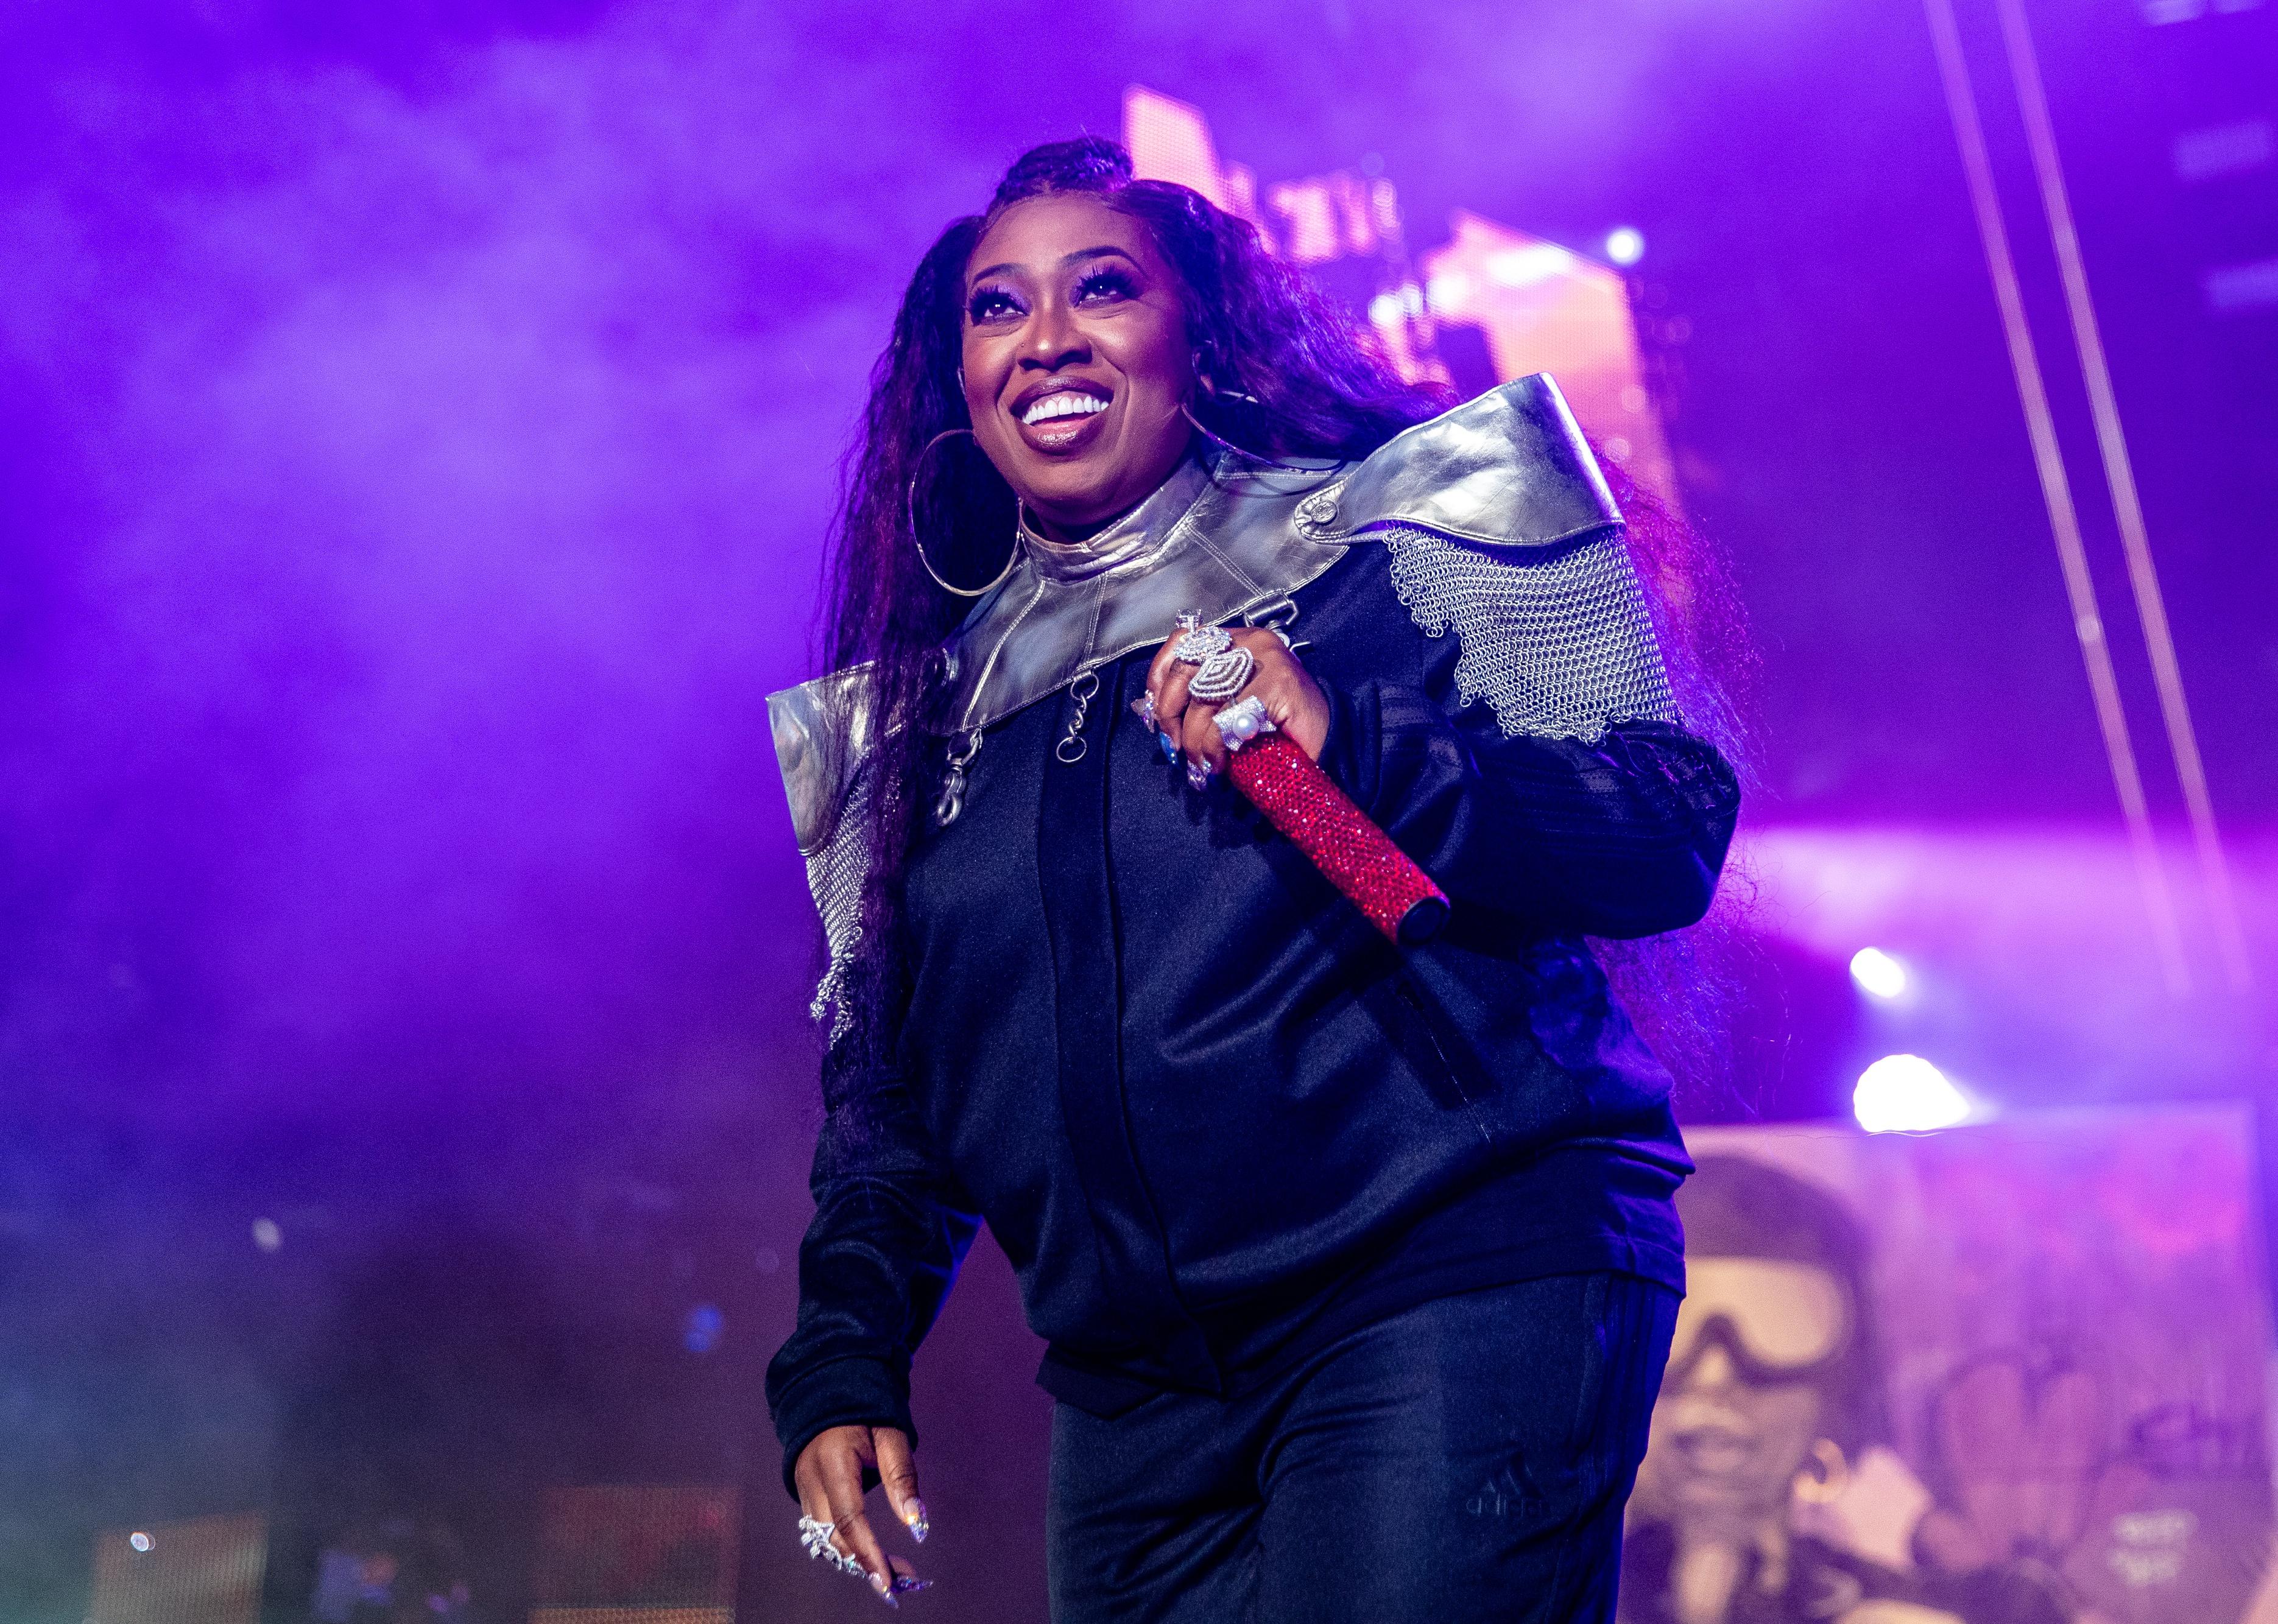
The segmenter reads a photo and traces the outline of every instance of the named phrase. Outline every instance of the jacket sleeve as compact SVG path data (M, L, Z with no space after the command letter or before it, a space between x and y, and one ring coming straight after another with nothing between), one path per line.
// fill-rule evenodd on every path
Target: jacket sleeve
M1734 773L1717 751L1676 722L1648 629L1618 641L1623 660L1651 662L1647 682L1632 689L1653 698L1648 716L1618 719L1570 711L1545 727L1495 698L1543 672L1496 670L1521 658L1482 634L1482 615L1466 649L1464 622L1443 623L1427 641L1419 681L1368 679L1328 685L1333 720L1323 761L1334 778L1441 884L1462 912L1501 914L1534 934L1640 937L1689 926L1707 912L1734 827L1739 796ZM1570 646L1559 651L1564 661L1596 657ZM1576 692L1590 691L1586 672Z
M936 1319L978 1229L979 1219L942 1163L913 1099L898 1079L854 1099L838 1086L839 1048L825 1063L826 1117L820 1132L811 1181L817 1208L799 1250L799 1304L795 1330L770 1363L765 1384L773 1420L784 1450L784 1480L794 1495L793 1468L806 1444L825 1429L843 1424L891 1425L916 1437L908 1399L911 1356Z

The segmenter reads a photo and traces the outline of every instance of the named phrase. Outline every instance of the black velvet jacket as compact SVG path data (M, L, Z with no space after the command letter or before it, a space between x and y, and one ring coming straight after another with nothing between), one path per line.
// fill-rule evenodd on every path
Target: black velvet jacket
M1448 1290L1588 1268L1626 1269L1682 1289L1681 1236L1670 1195L1689 1168L1669 1105L1669 1077L1637 1039L1581 937L1637 937L1691 924L1708 908L1737 812L1733 775L1715 751L1669 720L1618 721L1594 740L1510 732L1489 703L1464 701L1458 631L1428 635L1402 599L1387 548L1359 545L1293 592L1300 656L1333 705L1324 766L1451 896L1449 926L1425 947L1395 951L1223 782L1196 793L1134 715L1152 645L1102 662L1087 705L1063 688L992 722L972 763L962 815L921 841L906 881L914 978L896 1080L882 1097L830 1101L813 1167L816 1213L801 1249L799 1320L767 1378L786 1470L817 1431L850 1422L911 1427L907 1369L984 1217L1018 1272L1029 1323L1051 1346L1041 1381L1059 1398L1108 1414L1162 1386L1227 1392L1346 1324Z

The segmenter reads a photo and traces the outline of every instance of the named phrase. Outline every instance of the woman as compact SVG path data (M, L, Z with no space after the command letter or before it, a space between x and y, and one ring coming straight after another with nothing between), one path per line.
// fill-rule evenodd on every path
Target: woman
M1662 1071L1634 1036L1582 936L1640 937L1693 922L1708 904L1738 798L1718 753L1681 729L1608 488L1548 381L1527 379L1443 415L1257 246L1251 230L1181 187L1135 181L1120 148L1087 139L1035 149L1013 165L986 214L954 224L921 263L875 377L834 562L833 676L776 698L776 740L833 957L817 1009L831 1019L799 1325L770 1368L768 1390L808 1548L892 1594L919 1582L862 1510L873 1473L895 1518L922 1540L907 1366L983 1218L1015 1266L1053 1397L1049 1582L1060 1620L1609 1619L1622 1518L1683 1284L1672 1192L1687 1170ZM1454 911L1430 945L1394 949L1226 784L1219 716L1236 705L1288 733L1443 887ZM1241 650L1204 683L1181 617Z

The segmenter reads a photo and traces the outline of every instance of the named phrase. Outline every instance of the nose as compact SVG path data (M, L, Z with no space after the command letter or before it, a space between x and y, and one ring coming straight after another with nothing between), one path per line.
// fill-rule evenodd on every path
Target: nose
M1019 365L1024 370L1049 371L1090 360L1089 347L1066 304L1057 299L1041 301L1032 316Z
M1737 1373L1727 1351L1720 1343L1711 1343L1701 1351L1683 1375L1681 1384L1684 1391L1712 1391L1732 1385Z

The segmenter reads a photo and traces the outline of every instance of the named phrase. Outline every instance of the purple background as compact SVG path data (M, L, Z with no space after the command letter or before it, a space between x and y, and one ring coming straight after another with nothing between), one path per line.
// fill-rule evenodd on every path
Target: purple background
M1138 81L1203 106L1226 153L1274 181L1381 157L1421 250L1458 206L1584 249L1629 224L1689 505L1729 551L1764 655L1757 840L1770 964L1749 1097L1773 1116L1840 1112L1860 1059L1915 1047L2009 1103L2261 1094L2278 1058L2259 1002L2222 993L2183 847L2171 850L2200 987L2181 1002L2159 988L1920 10L1908 0L1226 6L1012 3L990 8L475 4L383 8L215 0L201 5L18 6L0 34L0 1614L80 1618L92 1528L271 1504L285 1574L298 1523L357 1496L447 1506L478 1552L485 1604L514 1618L538 1483L753 1476L761 1542L749 1588L781 1617L835 1615L852 1602L798 1559L762 1444L756 1374L785 1328L811 1121L813 929L764 727L764 694L807 675L819 542L861 385L917 254L1028 143L1116 126L1122 87ZM2267 989L2278 896L2278 307L2211 311L2205 272L2278 256L2278 173L2182 182L2175 138L2278 115L2278 13L2266 6L2158 27L2122 0L2041 0L2031 10L2169 605ZM921 1372L942 1617L1036 1618L1040 1399L1001 1264L969 1279ZM1982 6L1963 19L2141 751L2164 827L2179 816L2000 57ZM1841 964L1869 938L1933 964L1935 995L1903 1023L1856 1005ZM681 1316L700 1301L727 1311L718 1350L685 1350Z

